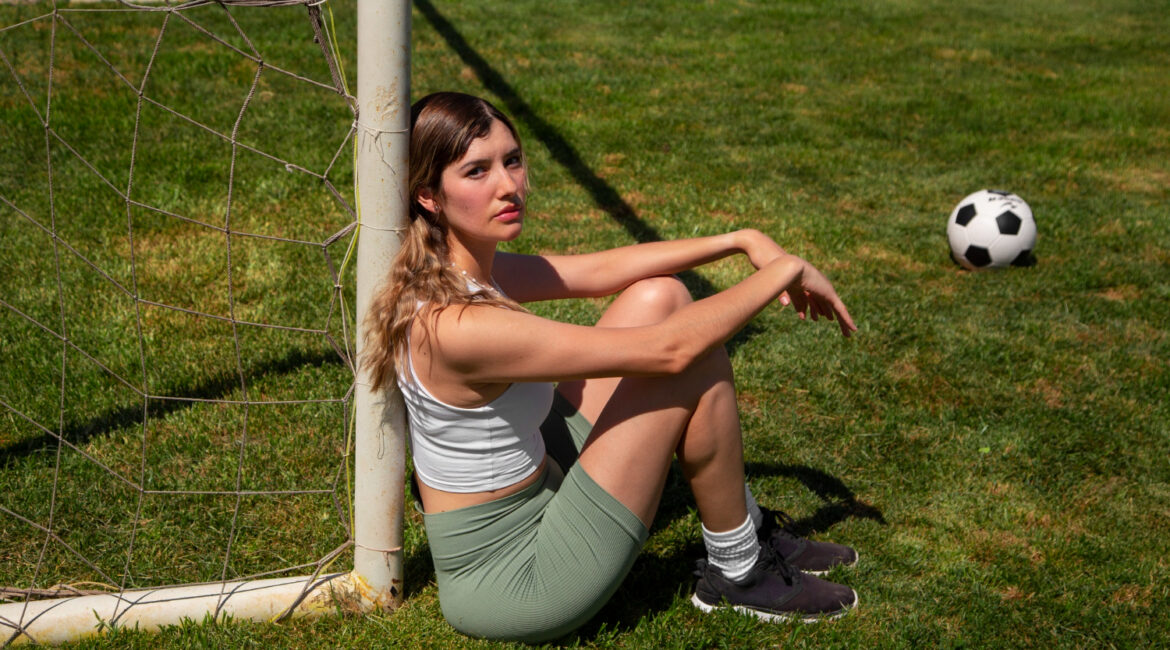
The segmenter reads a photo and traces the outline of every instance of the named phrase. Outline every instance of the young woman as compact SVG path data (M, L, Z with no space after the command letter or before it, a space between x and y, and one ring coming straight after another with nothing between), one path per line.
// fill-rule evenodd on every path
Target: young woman
M812 266L753 229L682 241L648 243L584 255L530 256L499 252L496 247L521 235L525 215L526 161L511 121L484 100L459 93L436 93L413 105L410 161L411 222L402 247L368 321L370 348L364 359L378 388L398 385L408 406L413 462L444 615L454 627L472 636L533 642L559 637L586 622L614 594L646 540L673 457L677 459L696 501L707 553L692 602L706 612L728 605L766 619L814 620L842 615L858 601L854 591L811 575L858 559L850 548L792 536L785 515L758 507L745 485L741 437L731 366L722 344L772 301L791 304L802 318L835 320L845 337L857 328L828 280ZM758 271L729 289L695 302L673 274L738 252L746 255ZM540 319L519 306L528 301L618 295L593 328Z

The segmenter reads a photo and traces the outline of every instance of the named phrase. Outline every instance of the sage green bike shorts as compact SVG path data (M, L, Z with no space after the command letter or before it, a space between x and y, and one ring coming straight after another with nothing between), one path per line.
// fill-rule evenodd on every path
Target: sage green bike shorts
M551 459L542 478L522 491L488 503L435 514L423 515L436 574L442 611L452 626L470 636L492 639L537 642L559 638L590 620L615 592L633 564L649 533L638 517L594 482L574 460L592 425L558 395L548 421L542 427Z

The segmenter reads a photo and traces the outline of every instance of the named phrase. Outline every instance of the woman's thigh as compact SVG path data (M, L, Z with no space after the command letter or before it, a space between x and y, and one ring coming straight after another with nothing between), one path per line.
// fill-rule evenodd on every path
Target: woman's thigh
M546 641L565 634L588 621L617 590L649 534L636 517L591 480L578 466L571 469L562 481L559 467L550 466L549 474L538 488L480 506L425 516L444 615L455 628L474 637L533 642Z

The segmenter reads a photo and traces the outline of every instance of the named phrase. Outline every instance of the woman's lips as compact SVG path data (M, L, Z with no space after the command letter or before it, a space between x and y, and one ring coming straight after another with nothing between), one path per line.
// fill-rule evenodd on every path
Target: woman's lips
M522 209L518 206L511 206L499 212L494 218L500 221L509 222L519 220L522 214Z

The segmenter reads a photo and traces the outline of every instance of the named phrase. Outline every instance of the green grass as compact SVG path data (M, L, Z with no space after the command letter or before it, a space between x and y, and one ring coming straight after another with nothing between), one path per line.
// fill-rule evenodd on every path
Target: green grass
M733 344L749 472L759 501L791 512L805 532L858 547L861 566L831 575L860 592L861 609L839 622L815 626L765 625L732 615L702 616L688 604L692 562L701 552L696 515L676 476L646 550L612 603L564 645L597 647L928 646L1151 646L1169 639L1170 463L1170 306L1170 103L1170 3L1102 0L989 2L966 8L930 0L818 2L432 2L418 0L414 14L413 95L449 88L485 95L516 117L531 161L532 211L521 252L576 251L755 226L829 272L861 328L852 340L769 309ZM250 396L343 395L349 375L320 337L270 332L245 335L238 365L229 327L147 307L141 318L149 330L140 353L133 303L3 204L0 298L56 329L64 302L71 338L112 369L163 394L240 398L239 364ZM0 396L94 456L160 489L235 489L241 409L215 406L170 407L148 418L145 469L141 399L72 352L60 423L61 343L6 309L0 311ZM219 232L135 210L136 279L144 297L221 315L227 309L228 269L238 318L314 328L327 320L330 278L321 250L234 237L230 265ZM45 442L42 432L5 409L0 426L0 505L44 522L57 471L56 526L109 574L120 578L137 497L76 452ZM399 612L273 625L184 625L153 636L126 630L79 645L103 647L338 646L497 646L460 637L442 620L420 521L407 520L407 599ZM243 483L263 489L333 485L345 440L338 405L249 408ZM145 115L135 186L145 201L222 226L228 153L213 138L158 111ZM223 571L223 541L235 501L191 496L182 505L145 501L131 571L137 585L216 577ZM58 52L54 121L117 186L125 187L135 96L89 68L86 51L66 42ZM976 275L949 261L944 221L960 197L985 186L1013 190L1029 201L1039 225L1036 267ZM231 576L317 559L346 538L340 514L328 498L301 497L294 503L263 498L242 512ZM317 184L245 155L235 212L239 229L320 242L350 219ZM337 96L271 78L240 135L318 168L329 162L351 119ZM180 106L229 131L255 72L177 23L154 73ZM121 283L131 283L126 207L82 166L54 153L58 233ZM47 213L44 131L7 81L0 97L0 194L38 217ZM327 80L300 10L233 11L269 62ZM141 17L85 15L86 26L128 69L143 70L156 34ZM0 515L0 585L27 585L33 578L43 535ZM42 90L47 29L0 33L0 47ZM728 286L749 272L745 261L732 259L685 278L700 293ZM44 560L37 584L89 579L92 571L58 548ZM604 301L535 306L544 315L588 324ZM353 75L353 10L345 3L334 6L346 69ZM0 26L44 12L44 7L4 6ZM331 178L344 193L351 162L344 154ZM345 241L329 249L336 265Z

